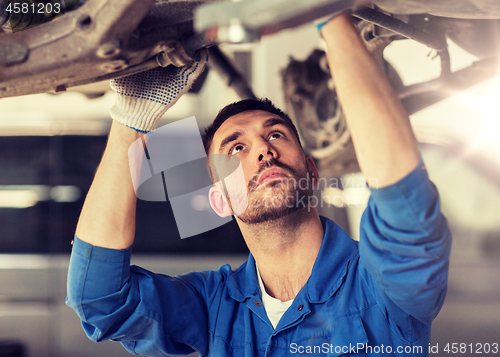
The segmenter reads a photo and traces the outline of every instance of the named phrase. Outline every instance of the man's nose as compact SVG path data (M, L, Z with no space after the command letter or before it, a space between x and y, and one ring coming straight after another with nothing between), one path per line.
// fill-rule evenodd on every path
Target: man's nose
M267 141L263 139L258 147L257 158L258 156L258 162L266 161L272 158L276 159L278 158L278 154L274 147Z

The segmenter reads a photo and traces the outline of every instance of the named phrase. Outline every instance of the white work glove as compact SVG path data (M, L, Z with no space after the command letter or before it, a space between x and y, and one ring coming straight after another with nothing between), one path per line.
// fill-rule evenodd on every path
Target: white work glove
M172 65L165 67L160 67L130 76L114 79L111 82L111 88L117 93L115 105L110 110L111 117L115 120L129 127L141 132L149 132L155 130L159 121L166 111L175 104L178 99L190 89L194 81L203 71L208 59L208 53L205 48L197 56L196 60L192 63L183 67L176 67Z

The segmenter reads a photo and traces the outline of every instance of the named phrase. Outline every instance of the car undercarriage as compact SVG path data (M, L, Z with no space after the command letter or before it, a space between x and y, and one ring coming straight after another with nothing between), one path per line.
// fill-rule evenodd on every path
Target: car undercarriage
M60 93L71 87L107 80L147 70L159 66L181 66L191 62L198 49L209 48L211 60L210 64L242 98L255 98L249 82L224 52L220 50L217 44L254 42L265 36L343 11L351 11L367 46L382 68L410 115L447 97L498 74L500 50L500 6L496 1L474 0L447 1L385 0L366 2L347 0L288 1L284 8L282 1L256 0L236 2L140 0L109 0L63 1L5 0L0 8L0 21L3 31L0 35L0 98L46 92ZM283 89L288 112L297 125L306 150L317 160L320 168L336 175L359 171L348 132L323 53L315 50L306 61L292 61L283 71ZM383 59L383 51L390 42L408 38L428 46L441 60L441 74L439 78L404 87L395 69ZM452 74L447 46L448 38L480 59L471 66ZM44 5L44 14L32 14L35 5ZM55 14L57 3L62 10Z

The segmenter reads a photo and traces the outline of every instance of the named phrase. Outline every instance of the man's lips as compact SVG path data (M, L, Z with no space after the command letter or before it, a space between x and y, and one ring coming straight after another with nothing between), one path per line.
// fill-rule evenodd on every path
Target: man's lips
M280 178L284 178L288 177L286 173L282 169L278 168L272 168L265 170L261 175L259 179L259 185L263 184L264 183L273 179Z

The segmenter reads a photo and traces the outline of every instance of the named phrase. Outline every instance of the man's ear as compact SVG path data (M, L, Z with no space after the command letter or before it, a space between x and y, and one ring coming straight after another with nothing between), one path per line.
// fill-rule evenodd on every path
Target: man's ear
M315 164L314 160L310 155L306 155L306 161L308 169L308 171L312 178L312 183L313 187L319 185L319 175L318 170Z
M231 210L224 194L222 190L221 183L217 182L214 186L212 186L209 192L209 201L212 208L220 217L227 217L233 214Z

